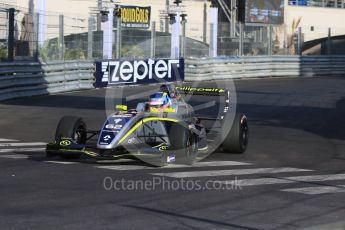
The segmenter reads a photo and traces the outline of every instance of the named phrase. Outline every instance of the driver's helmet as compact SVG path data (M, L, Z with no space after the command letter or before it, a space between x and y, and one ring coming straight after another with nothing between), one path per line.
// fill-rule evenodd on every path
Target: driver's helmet
M158 107L165 105L170 103L171 100L166 92L159 92L152 94L150 97L149 103L151 106Z
M178 98L179 96L179 94L177 90L176 89L175 85L171 84L172 85L168 85L164 84L160 86L160 91L162 92L166 92L170 98Z

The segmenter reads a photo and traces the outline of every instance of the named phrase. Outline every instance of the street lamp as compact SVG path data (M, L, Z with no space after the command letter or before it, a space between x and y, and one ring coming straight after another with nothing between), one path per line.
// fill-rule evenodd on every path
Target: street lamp
M180 15L182 20L181 23L186 23L187 21L186 16L188 15L186 14L182 14Z
M176 23L176 14L174 13L170 13L168 14L169 18L169 23L172 25Z
M101 15L101 22L103 23L108 21L108 17L109 11L103 10L100 11Z
M180 3L181 5L182 1L183 0L175 0L173 3L177 5L178 7Z
M120 6L116 4L114 10L114 17L121 18L121 10Z

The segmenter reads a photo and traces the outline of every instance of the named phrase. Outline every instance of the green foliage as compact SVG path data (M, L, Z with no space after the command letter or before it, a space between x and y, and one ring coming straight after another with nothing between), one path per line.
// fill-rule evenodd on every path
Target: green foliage
M59 48L57 42L52 42L46 41L43 46L39 49L39 56L44 62L58 60L60 59L59 50Z
M48 41L50 42L45 42L45 43L40 49L39 55L40 57L44 62L51 61L61 60L59 46L58 48L58 43L53 41ZM64 60L74 60L85 59L85 55L82 49L78 48L69 49L69 48L64 47Z
M81 60L79 59L84 60L85 58L86 60L85 55L82 49L81 48L77 48L71 49L66 48L65 50L64 57L65 60Z
M145 54L143 50L139 46L135 45L128 45L121 48L121 57L128 58L144 58L145 56ZM113 48L113 56L115 56L116 50L116 46L114 43Z
M2 60L6 60L7 58L7 47L5 45L1 44L0 45L0 59Z
M131 46L126 46L121 49L121 57L139 58L143 58L145 54L144 53L144 52L139 46L135 45Z

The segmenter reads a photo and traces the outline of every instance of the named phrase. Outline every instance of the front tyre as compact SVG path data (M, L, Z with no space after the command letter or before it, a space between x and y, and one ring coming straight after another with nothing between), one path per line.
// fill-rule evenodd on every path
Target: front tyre
M169 138L173 149L176 156L176 162L189 165L193 164L197 155L197 143L195 134L189 129L185 127L178 123L172 123L169 133Z
M246 116L241 113L239 113L235 115L235 116L231 129L227 135L226 135L222 145L224 152L233 153L243 153L246 151L248 143L249 135L248 121Z
M65 116L63 117L62 117L57 127L55 135L55 140L59 141L63 138L69 138L78 144L86 144L87 134L87 127L85 123L82 118L74 116ZM64 158L78 158L82 155L79 152L73 153L72 152L67 154L65 153L60 155Z

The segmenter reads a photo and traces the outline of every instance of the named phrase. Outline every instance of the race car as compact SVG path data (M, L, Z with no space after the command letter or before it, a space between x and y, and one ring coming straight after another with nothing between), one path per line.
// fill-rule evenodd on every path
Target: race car
M58 124L55 135L55 140L46 146L47 156L59 155L64 158L78 158L84 156L97 159L114 160L125 158L135 158L156 165L163 166L167 164L193 164L197 158L214 150L216 140L224 140L219 144L222 151L234 153L244 153L248 143L248 124L247 117L243 114L236 114L233 118L233 125L227 129L222 128L230 125L228 118L230 97L228 90L217 88L198 88L169 85L162 85L159 91L150 96L149 101L138 103L136 108L128 110L126 105L115 105L116 110L106 120L99 131L88 130L86 125L82 118L73 116L64 116ZM184 101L184 97L189 95L203 95L224 97L225 104L220 117L214 118L197 116L192 106ZM210 120L219 121L220 129L209 128L203 124ZM96 145L91 146L88 142L97 135Z

